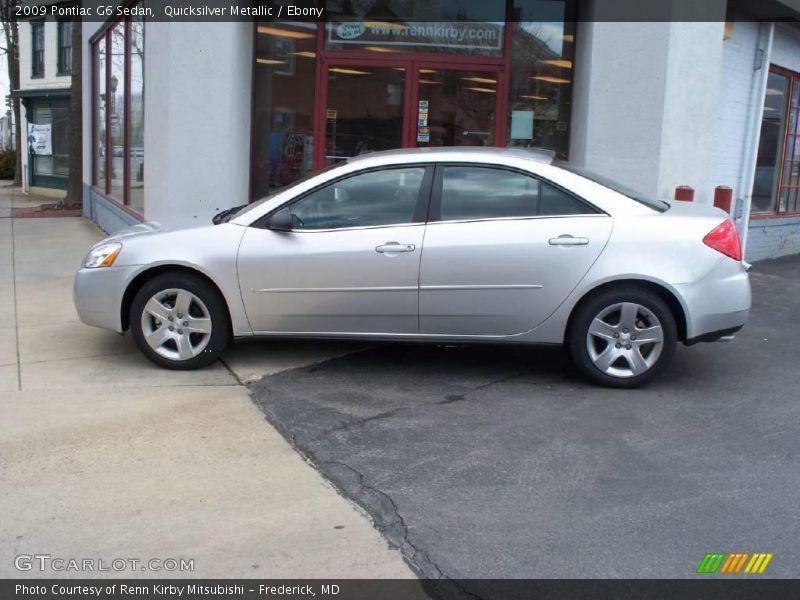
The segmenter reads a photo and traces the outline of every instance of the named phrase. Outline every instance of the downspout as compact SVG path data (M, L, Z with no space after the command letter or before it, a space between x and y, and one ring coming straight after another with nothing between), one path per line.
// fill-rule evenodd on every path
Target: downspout
M746 256L746 249L748 238L749 223L758 149L765 96L767 86L774 35L775 23L761 24L761 30L755 58L754 71L761 71L754 78L750 101L749 121L747 130L740 189L744 192L740 228L740 234L743 256Z

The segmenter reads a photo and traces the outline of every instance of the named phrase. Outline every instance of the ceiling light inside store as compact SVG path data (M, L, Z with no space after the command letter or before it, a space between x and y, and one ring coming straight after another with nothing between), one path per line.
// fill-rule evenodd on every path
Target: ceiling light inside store
M551 83L561 84L570 83L570 80L562 78L550 76L535 76L530 79L536 80L543 81Z
M766 93L766 95L783 95L783 90L781 90L773 88L767 88Z
M316 58L316 53L312 51L302 51L298 52L294 52L293 54L297 56L308 58Z
M368 71L363 71L354 69L334 67L335 68L329 68L329 72L333 72L342 74L355 75L371 75L372 73Z
M364 50L375 52L388 53L397 52L397 50L381 46L364 46Z
M540 60L539 62L543 64L551 65L567 69L572 69L572 61L563 59L550 59L548 60Z
M574 36L571 34L566 34L565 36L564 34L562 39L566 42L573 42L574 40Z
M488 88L476 87L467 87L464 89L468 90L485 93L496 93L496 90Z
M548 98L543 96L529 95L520 95L521 98L523 98L535 100L548 100Z
M478 83L496 84L496 79L487 78L483 77L462 77L462 80L470 81Z
M257 57L256 62L260 64L271 65L275 65L284 64L287 62L285 61L271 58L267 58Z
M258 33L263 34L296 39L307 39L315 37L315 34L276 27L264 25L259 25L257 29Z
M443 84L443 82L435 80L421 79L419 79L419 83L422 84L434 84L439 85Z

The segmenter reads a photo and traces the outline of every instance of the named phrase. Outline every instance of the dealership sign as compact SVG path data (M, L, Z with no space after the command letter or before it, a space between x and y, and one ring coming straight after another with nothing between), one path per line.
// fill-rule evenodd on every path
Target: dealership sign
M341 45L359 45L425 47L443 47L457 49L473 49L498 50L502 49L503 23L479 22L426 22L349 21L337 23L328 23L328 42Z

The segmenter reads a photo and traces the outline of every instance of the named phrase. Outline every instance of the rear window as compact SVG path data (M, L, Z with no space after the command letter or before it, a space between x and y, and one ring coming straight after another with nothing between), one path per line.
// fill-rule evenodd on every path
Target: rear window
M668 210L670 205L663 201L649 197L633 189L599 174L563 161L554 161L553 165L601 185L628 197L650 208L659 212L664 212Z

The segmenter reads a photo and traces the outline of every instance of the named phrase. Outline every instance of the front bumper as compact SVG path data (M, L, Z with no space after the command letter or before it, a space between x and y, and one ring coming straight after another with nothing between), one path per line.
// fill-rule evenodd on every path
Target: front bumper
M122 333L121 309L124 292L138 267L134 266L112 267L102 268L80 269L75 277L73 288L73 300L80 320L86 324Z

